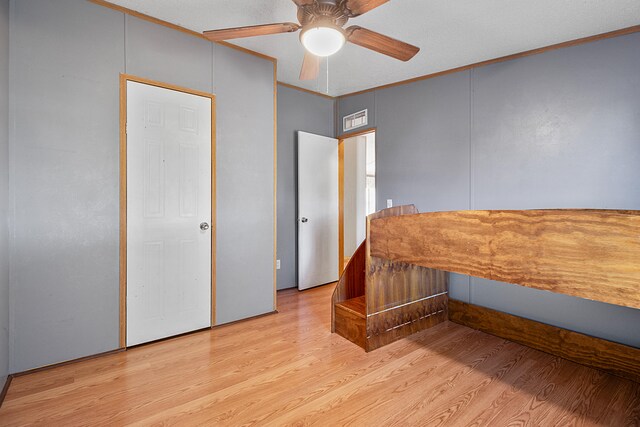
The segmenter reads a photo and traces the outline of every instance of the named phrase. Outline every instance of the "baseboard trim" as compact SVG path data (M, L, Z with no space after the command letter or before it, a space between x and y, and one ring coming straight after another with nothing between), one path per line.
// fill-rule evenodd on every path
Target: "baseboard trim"
M594 337L494 310L449 299L449 320L459 324L491 334L571 361L640 383L640 349Z
M242 323L264 317L276 314L280 313L279 312L278 310L273 310L273 311L254 316L222 324L213 326L211 329L216 329L225 327L233 325L240 323Z
M12 377L19 377L64 366L98 358L122 352L127 349L122 348L113 350L70 360L52 364L24 371L11 374Z
M204 328L199 329L182 333L177 335L174 335L147 342L142 343L125 347L121 350L132 350L143 347L179 338L204 332L210 331L213 327L209 326Z
M0 408L1 408L4 402L6 396L8 392L13 376L10 374L8 374L4 386L1 392L0 393Z
M110 355L134 349L148 345L177 338L184 336L203 332L243 322L278 313L279 311L275 310L270 312L255 316L220 325L216 325L211 327L189 332L175 336L165 338L151 342L125 348L119 348L114 350L96 354L83 357L40 367L8 375L8 378L19 377L64 366ZM4 399L4 395L9 386L10 381L9 379L1 396L0 402Z

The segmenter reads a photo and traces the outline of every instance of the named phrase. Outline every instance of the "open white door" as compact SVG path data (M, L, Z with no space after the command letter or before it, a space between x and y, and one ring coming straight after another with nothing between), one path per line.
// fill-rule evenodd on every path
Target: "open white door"
M127 347L211 326L211 210L212 204L211 193L211 119L212 99L204 97L130 81L127 84L127 329Z
M338 174L338 140L304 132L298 132L298 288L302 290L338 280L339 262L338 247L339 243L338 228L339 215Z

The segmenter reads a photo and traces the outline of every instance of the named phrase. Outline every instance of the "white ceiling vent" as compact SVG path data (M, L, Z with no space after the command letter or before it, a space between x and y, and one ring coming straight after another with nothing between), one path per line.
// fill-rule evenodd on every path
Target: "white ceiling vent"
M366 109L343 117L343 132L344 132L365 126L368 124L368 109Z

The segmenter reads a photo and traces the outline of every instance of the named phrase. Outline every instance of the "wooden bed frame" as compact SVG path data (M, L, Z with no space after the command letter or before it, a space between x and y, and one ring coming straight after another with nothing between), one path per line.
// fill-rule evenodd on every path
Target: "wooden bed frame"
M367 238L351 259L334 292L332 304L332 330L369 351L449 319L571 360L640 382L640 349L608 341L511 315L449 299L446 272L454 272L617 305L640 309L640 211L577 209L509 211L467 211L419 213L413 205L385 209L367 218Z

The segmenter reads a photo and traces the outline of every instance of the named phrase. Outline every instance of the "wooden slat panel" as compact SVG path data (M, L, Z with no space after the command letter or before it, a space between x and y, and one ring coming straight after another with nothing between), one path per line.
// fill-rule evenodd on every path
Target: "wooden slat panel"
M428 213L371 220L369 235L370 254L376 257L516 284L629 307L640 308L640 211L574 210L533 210L529 211L465 211Z
M443 294L395 307L386 311L377 313L367 317L367 345L366 350L370 351L388 344L399 339L406 337L420 331L434 326L447 320L448 318L448 294Z
M369 285L367 296L369 303L367 309L369 316L373 314L430 296L448 292L447 273L443 271L426 268L420 266L374 258L376 268L368 273Z
M418 212L414 205L405 205L382 210L369 216L367 220L367 249L366 258L367 286L366 290L367 300L367 313L371 314L428 296L446 291L445 274L437 273L431 269L399 262L391 262L373 254L370 242L371 223L382 218L398 218L416 215Z
M371 253L370 236L371 222L376 219L395 216L417 214L418 212L414 205L405 205L382 210L368 216L367 219L366 231L367 235L365 242L366 246L365 253L366 267L366 278L367 282L366 286L367 312L372 313L384 308L386 304L384 298L379 296L379 288L384 285L384 278L380 278L378 272L386 270L384 259L376 258L372 258Z
M498 336L584 365L602 370L640 383L640 349L635 348L593 337L542 323L454 300L449 300L449 318L454 322Z
M399 262L395 262L370 256L371 247L367 245L366 268L367 332L367 351L374 349L446 320L446 315L427 316L427 309L423 302L426 297L443 294L448 291L447 276L445 272ZM418 214L417 209L412 204L383 210L371 215L367 219L367 244L369 244L369 236L372 221L381 218L396 218ZM442 297L429 303L446 301L446 294ZM433 309L432 314L441 309Z

